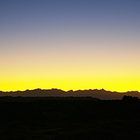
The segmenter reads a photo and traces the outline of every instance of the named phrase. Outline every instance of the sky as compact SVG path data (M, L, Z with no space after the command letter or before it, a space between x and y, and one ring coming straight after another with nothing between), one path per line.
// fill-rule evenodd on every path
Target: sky
M57 88L65 90L90 89L103 89L114 91L122 91L135 90L140 91L140 10L140 0L0 0L0 90L7 91L22 90L40 88L46 89Z

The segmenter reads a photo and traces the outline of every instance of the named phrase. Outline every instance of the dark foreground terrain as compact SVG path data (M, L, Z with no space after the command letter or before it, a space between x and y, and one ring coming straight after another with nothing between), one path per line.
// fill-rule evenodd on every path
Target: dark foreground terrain
M0 97L0 140L55 140L59 139L64 140L78 140L85 139L83 140L94 139L107 140L132 139L140 139L140 101L136 99L137 100L125 99L123 100L105 101L92 98L74 98L70 97L64 98L50 98L52 97L45 98L39 97L41 98L21 97Z

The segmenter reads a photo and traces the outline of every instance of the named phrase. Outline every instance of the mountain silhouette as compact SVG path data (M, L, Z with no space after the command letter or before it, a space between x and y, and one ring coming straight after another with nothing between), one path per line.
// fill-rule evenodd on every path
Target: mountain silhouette
M11 96L15 97L19 96L24 97L90 97L106 100L115 100L122 99L124 95L125 96L129 96L136 97L140 98L140 92L136 91L120 92L115 92L109 91L102 89L98 90L100 89L95 89L91 90L93 89L85 90L77 90L73 91L73 90L66 91L59 89L39 89L39 88L37 89L21 91L10 91L8 92L0 91L0 96Z

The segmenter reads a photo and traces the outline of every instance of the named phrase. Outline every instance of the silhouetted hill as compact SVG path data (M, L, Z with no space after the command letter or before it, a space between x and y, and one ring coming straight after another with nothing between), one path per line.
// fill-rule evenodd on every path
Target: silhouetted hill
M57 139L66 140L110 140L133 139L135 140L140 138L140 100L135 97L125 96L120 100L100 100L90 97L9 97L0 97L0 140L59 140Z
M31 97L90 97L106 100L113 100L122 99L123 96L129 96L136 97L140 97L140 93L137 91L120 92L117 92L107 91L103 89L99 90L98 89L90 90L92 89L88 90L80 90L72 91L74 90L65 91L58 89L33 89L35 90L18 91L14 91L6 92L0 91L0 96L11 96L16 97L14 96Z

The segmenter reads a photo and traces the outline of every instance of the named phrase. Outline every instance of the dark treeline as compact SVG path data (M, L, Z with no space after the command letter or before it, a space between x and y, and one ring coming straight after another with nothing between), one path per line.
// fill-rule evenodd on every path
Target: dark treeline
M136 137L140 138L140 102L138 98L130 96L125 96L120 100L100 100L95 98L87 97L34 97L0 97L0 139L3 140L55 140L60 139L65 140L84 139L100 139L105 140L112 139L116 140L121 139L136 139Z

